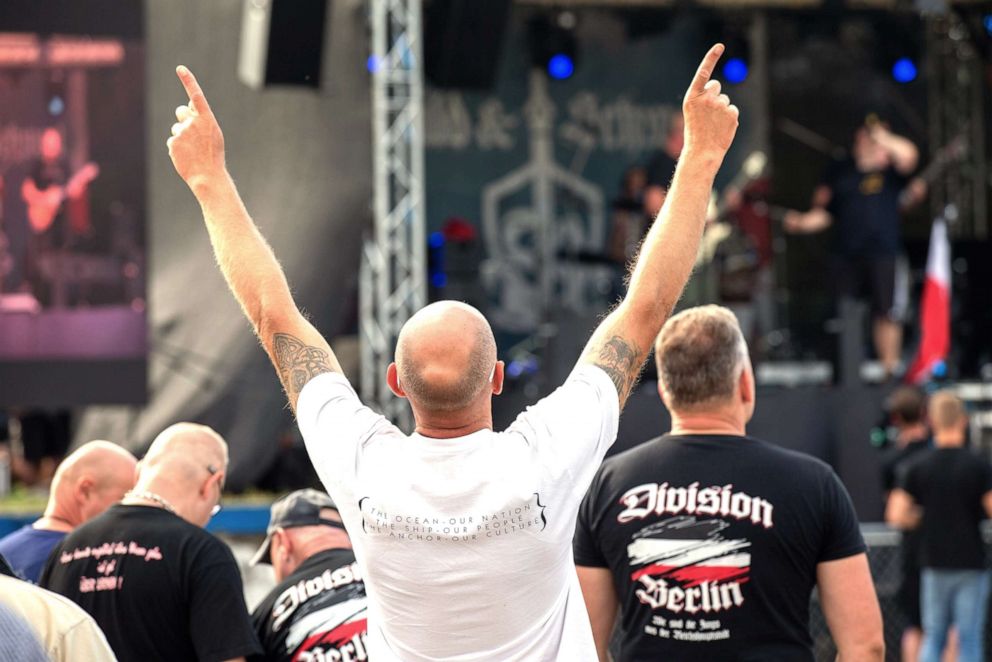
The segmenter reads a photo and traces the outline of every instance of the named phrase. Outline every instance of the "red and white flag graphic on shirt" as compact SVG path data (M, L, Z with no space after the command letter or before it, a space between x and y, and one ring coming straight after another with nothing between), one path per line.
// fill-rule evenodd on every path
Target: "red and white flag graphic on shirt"
M951 254L946 224L941 218L933 223L930 241L925 282L922 296L920 317L921 339L917 355L906 375L906 382L919 383L929 378L936 363L946 360L950 348L951 274Z

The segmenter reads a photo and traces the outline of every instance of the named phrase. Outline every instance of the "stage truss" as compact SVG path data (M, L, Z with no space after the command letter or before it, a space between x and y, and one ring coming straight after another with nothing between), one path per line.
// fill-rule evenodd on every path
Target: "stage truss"
M931 185L931 210L934 218L942 217L948 219L953 236L983 239L989 238L989 222L987 216L987 167L985 150L984 81L982 59L977 52L966 24L956 11L930 15L926 20L929 98L931 102L929 137L932 150L946 150L947 167L943 167Z
M378 409L400 427L412 430L412 416L406 401L391 394L385 379L386 370L392 359L396 340L403 323L426 302L426 244L425 229L423 78L421 0L370 0L372 53L369 64L372 73L374 233L364 244L360 274L361 395L366 403Z

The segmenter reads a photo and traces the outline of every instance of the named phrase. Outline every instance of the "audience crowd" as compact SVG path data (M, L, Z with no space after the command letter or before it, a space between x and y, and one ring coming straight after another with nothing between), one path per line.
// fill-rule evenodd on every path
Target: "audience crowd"
M304 662L418 660L813 660L808 607L815 588L841 660L884 660L882 619L857 518L846 490L828 464L746 435L757 397L745 335L731 310L717 306L694 307L670 316L695 262L714 178L737 130L738 111L711 75L724 49L718 44L704 58L683 100L684 134L663 203L636 256L623 303L600 324L565 384L522 414L504 433L493 431L491 399L501 391L504 371L489 324L478 310L453 302L434 303L414 315L401 330L387 384L412 405L417 429L409 436L361 403L326 341L299 312L280 266L243 205L225 164L223 135L202 90L187 68L177 70L190 102L178 108L168 147L174 165L199 202L220 269L267 350L293 407L313 466L327 491L298 490L273 503L265 539L251 562L271 565L277 585L249 614L239 569L230 547L203 529L220 507L228 468L228 444L215 430L184 422L162 430L140 461L109 441L90 441L68 456L55 473L44 516L0 541L0 658L23 660L280 660ZM980 660L989 581L978 524L992 509L992 467L967 450L967 416L960 399L941 391L925 407L921 396L898 392L889 403L899 446L886 463L887 519L910 531L905 594L923 661L939 660L953 628L963 660ZM672 415L671 432L603 461L616 436L619 417L653 344L660 400Z

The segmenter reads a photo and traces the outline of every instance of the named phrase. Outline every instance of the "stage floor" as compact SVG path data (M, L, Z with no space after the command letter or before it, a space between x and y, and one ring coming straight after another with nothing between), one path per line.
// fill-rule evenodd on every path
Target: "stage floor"
M147 348L145 313L125 306L110 306L79 309L46 310L39 312L0 312L0 360L13 361L25 360L76 359L84 360L138 358L145 356Z

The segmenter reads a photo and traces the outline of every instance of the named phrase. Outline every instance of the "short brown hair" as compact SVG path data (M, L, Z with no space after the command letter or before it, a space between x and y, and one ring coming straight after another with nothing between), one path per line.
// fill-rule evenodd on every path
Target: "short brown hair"
M906 424L914 424L919 422L923 419L926 408L926 396L920 388L913 386L900 386L886 399L885 406L887 413L891 416L898 416L901 421Z
M655 346L656 361L659 378L667 394L669 406L674 409L691 408L728 398L733 394L747 357L746 344L736 318L729 309L714 305L706 305L685 310L669 319L662 329Z
M942 390L931 396L928 411L931 424L935 432L955 428L967 415L965 407L961 399L948 390Z

